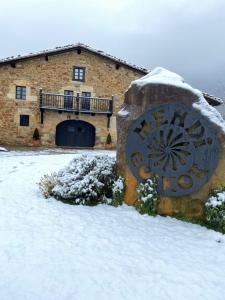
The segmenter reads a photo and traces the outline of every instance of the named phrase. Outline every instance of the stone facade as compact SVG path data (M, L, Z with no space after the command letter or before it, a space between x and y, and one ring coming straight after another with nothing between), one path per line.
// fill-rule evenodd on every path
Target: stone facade
M96 127L96 147L102 147L105 143L109 131L111 135L114 146L116 142L116 120L115 115L118 112L123 101L124 93L132 81L144 75L144 71L126 66L126 64L118 64L114 61L103 56L84 50L79 51L75 50L46 56L47 54L17 60L13 63L0 63L0 144L7 145L21 145L25 146L32 145L32 138L35 127L39 129L41 139L42 146L55 146L56 125L63 121L77 119L89 122ZM46 111L44 113L44 121L41 125L39 105L39 91L41 87L44 92L50 92L58 94L63 94L65 90L71 90L75 94L85 92L91 92L91 97L98 97L109 98L113 95L115 100L114 103L114 112L110 120L110 127L107 129L107 119L106 115L95 115L81 114L77 115L69 112ZM72 74L73 66L85 67L85 82L72 81ZM16 100L16 86L26 86L26 100ZM29 127L20 126L20 115L29 115Z

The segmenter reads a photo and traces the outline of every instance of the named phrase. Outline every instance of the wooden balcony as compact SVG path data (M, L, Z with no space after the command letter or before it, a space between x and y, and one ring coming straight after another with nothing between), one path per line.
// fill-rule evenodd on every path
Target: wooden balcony
M114 101L113 96L109 98L85 97L78 94L76 96L70 95L66 95L50 93L47 93L40 90L39 99L39 105L41 113L41 123L43 123L43 114L45 110L55 111L59 112L68 112L78 114L80 113L93 115L98 114L104 114L109 118L113 113L113 103Z

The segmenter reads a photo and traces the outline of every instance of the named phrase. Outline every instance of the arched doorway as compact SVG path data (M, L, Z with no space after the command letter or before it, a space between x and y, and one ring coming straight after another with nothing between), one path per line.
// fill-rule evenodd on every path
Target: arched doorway
M84 121L78 120L68 120L60 123L56 126L56 144L57 146L78 147L94 147L95 143L95 127L89 123Z

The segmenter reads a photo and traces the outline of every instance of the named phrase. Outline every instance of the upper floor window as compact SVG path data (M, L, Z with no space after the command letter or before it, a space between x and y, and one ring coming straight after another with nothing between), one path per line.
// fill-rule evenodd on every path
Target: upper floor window
M20 126L29 126L29 115L20 115Z
M73 67L73 80L76 81L83 81L84 83L85 79L85 68L83 67Z
M26 100L26 87L24 86L16 86L16 99L19 99Z

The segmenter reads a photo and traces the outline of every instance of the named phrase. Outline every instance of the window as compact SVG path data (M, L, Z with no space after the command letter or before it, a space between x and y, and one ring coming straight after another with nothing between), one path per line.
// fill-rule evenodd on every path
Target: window
M73 96L73 91L71 90L64 90L64 95Z
M82 92L82 97L91 97L91 92Z
M75 127L69 126L67 128L67 132L75 132Z
M20 126L29 126L29 115L20 115Z
M20 99L25 100L26 98L26 87L22 86L16 86L16 99Z
M85 79L85 68L83 67L73 67L73 80L78 81L83 81L84 83Z

